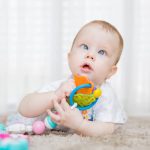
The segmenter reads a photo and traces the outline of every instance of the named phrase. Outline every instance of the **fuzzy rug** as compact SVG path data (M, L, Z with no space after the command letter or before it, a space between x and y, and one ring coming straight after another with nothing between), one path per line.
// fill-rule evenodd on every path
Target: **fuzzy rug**
M39 136L35 135L30 137L30 146L29 150L107 150L136 150L150 150L150 117L142 118L136 118L130 117L127 123L123 127L119 129L112 135L100 137L82 137L78 135L74 134L67 133L55 131L52 131L44 135Z

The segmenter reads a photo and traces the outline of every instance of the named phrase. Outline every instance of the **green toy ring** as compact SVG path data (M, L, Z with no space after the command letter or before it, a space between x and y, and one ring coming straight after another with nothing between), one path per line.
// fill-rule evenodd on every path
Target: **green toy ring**
M71 106L75 105L74 104L73 98L77 91L83 88L90 88L91 86L91 84L84 84L77 86L71 93L69 97L69 101ZM94 106L96 103L98 99L97 97L96 100L90 104L91 105L80 107L82 106L77 106L78 109L84 111L82 110L86 110Z

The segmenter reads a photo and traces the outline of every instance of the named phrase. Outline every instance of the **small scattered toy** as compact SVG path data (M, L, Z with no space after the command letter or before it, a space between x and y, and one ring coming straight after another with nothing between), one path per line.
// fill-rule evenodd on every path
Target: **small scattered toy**
M10 133L14 133L16 134L18 133L21 134L19 133L23 134L25 133L32 134L34 133L40 135L38 134L43 134L46 128L45 129L45 125L43 121L39 120L35 121L32 125L26 125L22 123L15 123L10 125L6 127L6 131Z
M43 121L35 121L32 126L32 129L34 133L39 135L44 133L45 129L45 125Z
M29 148L28 137L27 135L19 134L11 134L7 131L7 127L5 127L5 125L1 123L0 124L0 150L28 150Z
M7 130L6 129L4 124L2 123L0 123L0 132Z
M28 137L24 135L18 134L12 134L4 133L0 133L0 150L28 150L29 148Z

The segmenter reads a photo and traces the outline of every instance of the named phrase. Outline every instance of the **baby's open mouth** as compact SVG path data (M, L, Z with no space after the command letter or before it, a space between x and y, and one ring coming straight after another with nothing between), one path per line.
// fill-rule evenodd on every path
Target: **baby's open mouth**
M93 69L90 64L84 63L86 64L81 65L81 70L84 72L89 72L93 70Z

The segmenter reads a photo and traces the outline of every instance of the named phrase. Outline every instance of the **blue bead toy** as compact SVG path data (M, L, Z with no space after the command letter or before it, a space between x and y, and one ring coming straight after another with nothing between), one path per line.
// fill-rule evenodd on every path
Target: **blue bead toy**
M27 139L22 137L18 135L17 134L15 138L14 135L12 135L7 133L3 133L1 134L0 135L0 150L29 150L28 140Z
M6 131L5 125L1 123L0 124L0 133L2 131Z

